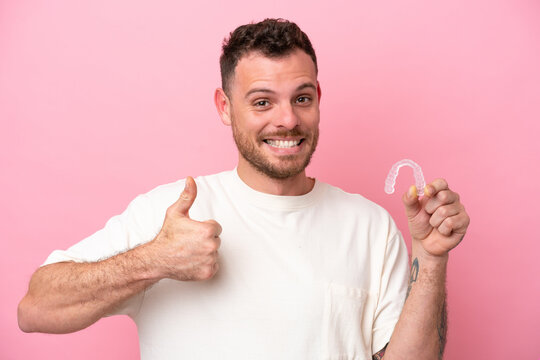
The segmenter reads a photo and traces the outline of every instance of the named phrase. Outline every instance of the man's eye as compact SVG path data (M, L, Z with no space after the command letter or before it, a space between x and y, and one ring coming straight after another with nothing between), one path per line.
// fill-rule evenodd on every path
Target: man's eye
M298 97L296 101L299 103L306 103L310 101L310 98L306 96L302 96Z
M265 107L269 105L269 101L265 100L259 100L261 101L257 101L255 104L256 107Z

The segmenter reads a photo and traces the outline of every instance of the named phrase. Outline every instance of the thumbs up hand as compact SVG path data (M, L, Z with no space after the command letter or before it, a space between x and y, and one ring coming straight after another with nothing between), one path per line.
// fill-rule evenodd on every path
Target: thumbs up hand
M220 244L221 227L214 219L201 222L190 219L189 211L194 202L197 195L197 189L196 184L192 177L188 177L183 191L178 200L167 209L165 219L161 231L152 242L153 254L160 273L164 277L183 281L192 280L207 280L213 277L218 270L218 251Z

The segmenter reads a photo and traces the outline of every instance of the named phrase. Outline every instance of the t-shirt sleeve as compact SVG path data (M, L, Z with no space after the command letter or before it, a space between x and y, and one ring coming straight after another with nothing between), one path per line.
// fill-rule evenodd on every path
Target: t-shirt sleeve
M372 344L372 355L381 350L389 342L395 326L398 320L405 301L409 277L408 252L402 235L392 220L390 220L390 229L382 269L378 304L375 313L373 325Z
M151 200L145 195L140 195L133 200L122 214L115 216L108 220L104 228L100 230L72 246L66 250L54 250L41 266L64 261L87 262L94 262L106 259L117 254L124 252L153 239L159 231L160 226L156 226Z
M102 229L72 246L66 250L57 250L53 251L41 266L62 262L70 261L77 262L95 262L106 259L115 255L125 252L151 240L156 236L162 225L156 215L152 201L146 194L139 196L133 200L122 214L112 217ZM142 293L129 299L112 313L107 315L122 314L132 314L139 304L142 299Z

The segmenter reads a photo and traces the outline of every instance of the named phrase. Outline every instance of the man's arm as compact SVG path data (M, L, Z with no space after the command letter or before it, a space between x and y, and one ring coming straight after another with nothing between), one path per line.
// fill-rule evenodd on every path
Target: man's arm
M400 317L384 354L384 360L399 359L441 359L446 341L447 318L446 309L446 291L445 287L446 267L448 260L448 252L460 243L464 236L470 220L463 206L459 200L459 195L450 190L445 180L439 178L426 187L426 196L418 200L415 187L411 187L408 193L403 197L409 222L409 226L412 238L412 258L411 273L407 297Z
M125 301L159 280L159 274L149 262L148 249L149 245L145 244L127 252L99 262L89 263L64 262L47 265L37 270L31 278L27 294L20 303L18 309L18 320L20 329L25 332L66 333L77 331L86 328L114 309Z
M439 262L414 258L411 270L412 275L417 271L417 276L411 276L408 296L397 324L387 349L385 359L441 359L446 341L446 312L445 291L446 259Z
M19 328L26 332L68 333L82 329L92 324L119 306L128 299L163 278L169 278L179 280L205 280L211 278L218 271L217 252L220 245L219 235L221 231L220 225L212 220L200 222L189 219L189 210L195 199L197 191L195 181L189 177L186 181L186 187L178 200L168 208L162 229L155 239L143 245L105 260L93 263L62 262L45 266L37 270L32 277L27 294L20 303L18 309Z

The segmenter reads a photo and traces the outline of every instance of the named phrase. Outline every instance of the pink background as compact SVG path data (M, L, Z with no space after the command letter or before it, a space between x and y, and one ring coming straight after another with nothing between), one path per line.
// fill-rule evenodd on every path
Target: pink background
M446 359L537 359L540 355L539 207L540 147L540 5L536 0L478 1L342 1L308 2L198 1L0 1L0 142L1 236L0 359L123 359L139 357L136 328L127 317L107 318L78 333L66 335L23 334L17 327L16 309L32 274L53 249L65 248L102 227L109 217L122 211L133 197L158 185L185 177L217 172L235 167L236 152L229 129L220 123L211 98L219 82L218 58L222 39L238 25L267 17L285 17L298 23L310 36L318 54L322 90L320 146L307 173L352 192L359 192L388 209L410 242L399 194L388 196L383 192L384 178L392 163L405 157L420 163L428 180L444 176L461 197L473 221L464 242L451 253L448 280L450 322ZM402 169L396 191L401 194L413 180L410 169Z

